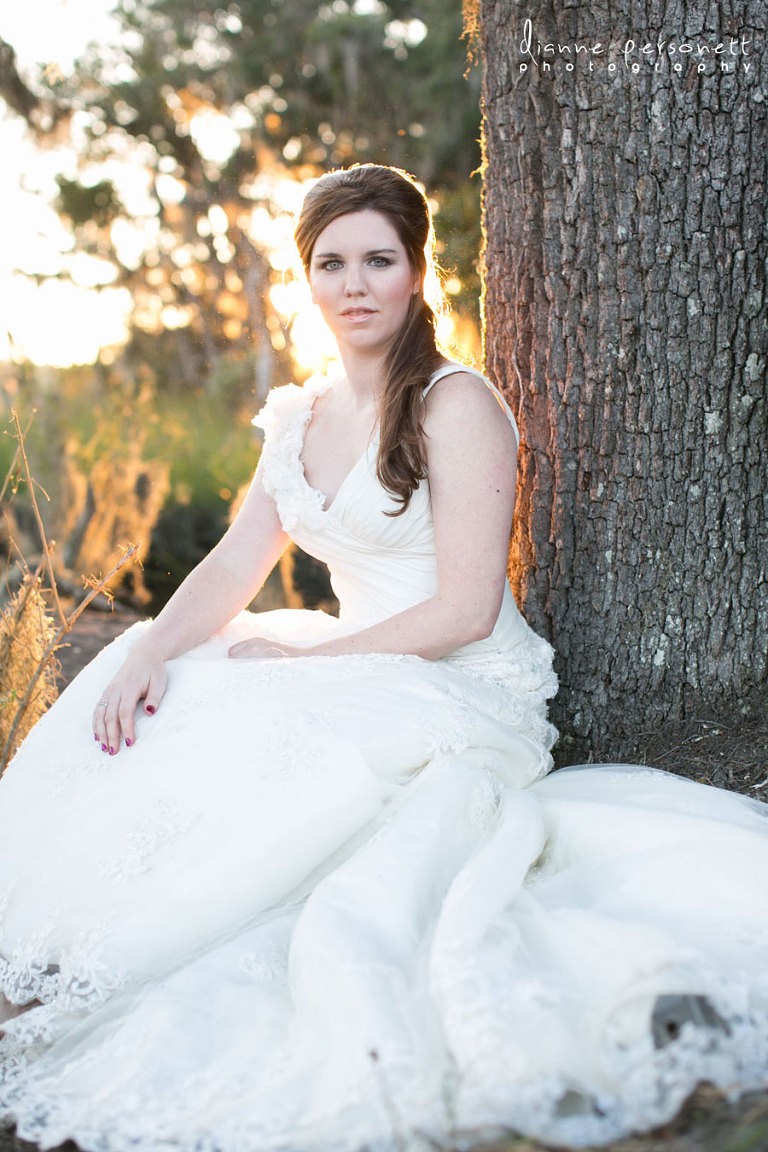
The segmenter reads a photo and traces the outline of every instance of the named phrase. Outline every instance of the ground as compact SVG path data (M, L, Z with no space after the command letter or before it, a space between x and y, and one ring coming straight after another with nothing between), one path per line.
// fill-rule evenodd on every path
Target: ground
M620 758L659 767L694 779L768 800L768 727L726 724L715 718L700 717L681 725L669 726L638 735ZM701 1085L672 1123L656 1131L610 1144L602 1152L768 1152L768 1093L750 1094L730 1103L708 1085ZM85 612L71 636L69 646L61 650L62 687L107 643L139 617L123 607L113 612ZM511 1139L491 1144L462 1139L462 1152L502 1152L556 1152L555 1147L524 1139ZM35 1152L35 1146L15 1139L13 1134L0 1130L0 1152ZM53 1152L77 1152L75 1145L70 1142Z

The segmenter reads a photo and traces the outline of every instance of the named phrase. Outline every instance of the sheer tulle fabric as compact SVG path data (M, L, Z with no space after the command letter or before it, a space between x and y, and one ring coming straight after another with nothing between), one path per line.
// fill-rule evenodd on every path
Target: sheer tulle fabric
M168 694L156 716L142 718L135 748L110 759L94 745L89 729L93 702L145 624L136 626L98 655L37 726L0 783L0 987L14 1003L41 1002L5 1026L0 1045L0 1112L23 1136L51 1147L69 1137L93 1152L332 1152L424 1146L466 1129L512 1128L579 1147L666 1120L700 1078L736 1092L768 1081L768 807L744 798L639 767L600 766L549 773L552 732L545 705L556 689L549 646L528 629L508 595L492 636L438 661L390 655L228 661L227 647L252 633L303 643L357 629L432 595L436 573L427 481L403 517L381 516L390 499L375 478L375 452L361 458L328 510L304 478L299 456L313 397L321 385L274 391L258 419L265 431L264 473L284 525L301 546L328 562L342 607L339 621L321 612L244 613L204 645L171 663Z

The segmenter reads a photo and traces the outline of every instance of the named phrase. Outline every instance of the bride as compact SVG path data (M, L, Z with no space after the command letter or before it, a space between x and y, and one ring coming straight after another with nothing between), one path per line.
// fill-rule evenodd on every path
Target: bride
M703 1078L732 1093L768 1083L768 809L754 801L647 769L606 765L549 773L553 738L545 703L556 691L551 649L520 617L505 576L514 497L517 429L502 395L479 373L441 356L423 289L433 239L427 202L412 180L397 170L365 164L321 177L306 197L295 235L315 302L336 339L344 372L337 378L275 388L255 421L266 435L254 481L235 523L154 620L133 626L82 672L30 734L0 784L0 1117L47 1148L69 1138L92 1152L340 1152L413 1148L508 1128L576 1147L659 1124ZM340 617L302 610L248 613L251 601L290 540L329 564Z

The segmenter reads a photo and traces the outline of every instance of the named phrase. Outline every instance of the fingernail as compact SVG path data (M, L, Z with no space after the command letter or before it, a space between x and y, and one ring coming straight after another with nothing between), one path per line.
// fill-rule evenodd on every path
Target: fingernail
M114 755L115 753L115 749L112 747L109 748L109 753L110 755Z
M146 712L149 714L154 714L155 712L155 707L150 705L149 704L146 708Z
M126 742L126 747L131 747L132 743L133 742L129 739L126 739L125 744Z
M107 750L107 745L104 743L102 743L101 746L102 751L106 752Z
M97 741L99 740L98 734L95 734L94 732L94 740Z

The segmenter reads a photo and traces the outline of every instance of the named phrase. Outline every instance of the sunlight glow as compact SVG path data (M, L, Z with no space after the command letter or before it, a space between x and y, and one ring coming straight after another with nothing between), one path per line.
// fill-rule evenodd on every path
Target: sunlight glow
M91 256L83 252L75 253L69 264L70 275L75 284L83 288L92 288L104 286L113 283L117 277L117 270L111 262Z
M176 205L182 202L186 194L186 189L184 184L169 174L159 173L155 180L155 185L159 197L164 205Z
M335 342L321 315L320 311L312 302L308 284L302 272L301 276L273 286L270 292L270 298L275 309L289 326L293 358L298 368L303 372L323 372L339 359Z
M115 270L109 262L81 253L74 253L74 237L49 203L56 191L55 175L62 172L70 178L76 174L76 156L70 148L37 149L26 136L25 126L19 119L9 117L0 121L0 150L5 162L0 168L0 197L4 210L0 215L0 317L0 359L27 358L39 364L64 366L95 361L101 347L124 342L127 336L126 319L130 311L130 298L126 290L108 289L95 292L94 287L114 282Z
M163 328L170 330L186 327L190 322L191 317L188 309L173 305L166 305L160 313L160 318Z
M415 17L404 20L394 19L385 25L386 38L384 42L386 47L395 48L401 45L412 47L418 45L426 37L428 29L424 22Z
M25 68L40 63L53 65L58 72L68 75L76 58L90 41L113 42L117 35L117 25L113 15L114 5L106 0L28 0L14 4L8 1L0 6L0 36L14 46L20 65ZM57 72L52 70L50 76L55 83Z
M110 230L111 239L120 260L125 267L131 269L136 269L139 265L143 256L147 250L151 233L147 227L140 227L130 221L123 218L117 218L112 224Z
M0 335L0 359L14 359L20 355L38 364L64 367L95 362L102 347L124 343L127 337L126 318L130 311L131 301L127 289L108 288L98 292L66 281L48 280L39 285L23 276L11 274L0 277L0 312L5 320Z
M240 137L229 118L212 108L205 108L190 118L189 131L194 142L204 159L218 165L225 165L239 145Z

